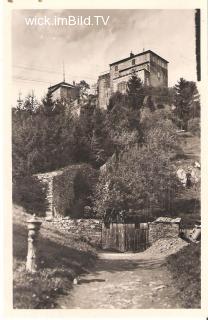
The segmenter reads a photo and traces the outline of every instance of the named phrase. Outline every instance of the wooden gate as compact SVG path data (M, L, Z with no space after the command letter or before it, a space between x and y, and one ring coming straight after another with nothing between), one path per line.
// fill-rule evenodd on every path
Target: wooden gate
M126 224L122 223L110 223L107 227L104 223L102 226L102 248L106 250L110 250L122 252L130 251L135 252L140 252L146 250L149 245L148 237L149 235L149 231L148 224L140 223L141 224L130 223Z

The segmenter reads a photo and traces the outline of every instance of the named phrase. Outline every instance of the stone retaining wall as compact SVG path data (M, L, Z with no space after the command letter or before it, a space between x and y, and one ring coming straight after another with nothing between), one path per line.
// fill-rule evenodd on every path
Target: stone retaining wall
M175 238L179 238L180 226L178 223L169 223L161 222L163 223L151 222L153 223L149 223L149 243L152 244L158 240L160 239Z
M91 244L96 246L100 246L101 242L101 236L102 224L100 220L92 219L72 219L68 217L64 217L66 218L58 219L54 219L51 221L45 223L49 223L53 225L59 230L63 230L77 236L80 240L80 238L84 241L91 243Z
M90 188L95 184L97 172L88 164L78 164L76 165L71 165L59 170L51 172L40 174L35 175L39 180L47 185L46 198L48 203L48 207L46 213L46 218L51 219L54 217L62 217L70 215L74 217L75 214L78 214L78 216L82 216L84 211L84 206L88 205L86 200L89 192L88 188Z

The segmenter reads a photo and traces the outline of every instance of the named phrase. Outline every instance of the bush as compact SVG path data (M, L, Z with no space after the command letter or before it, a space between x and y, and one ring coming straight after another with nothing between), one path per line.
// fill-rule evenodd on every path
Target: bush
M188 122L188 132L189 130L192 134L200 137L200 118L192 118L194 119L190 119Z
M12 121L12 152L13 178L25 175L29 176L30 175L41 172L52 171L67 165L74 161L74 147L75 145L73 133L74 127L74 120L72 116L65 114L65 108L61 105L54 105L54 108L50 112L45 110L43 105L36 113L31 113L25 110L13 110Z
M147 219L152 213L153 208L165 208L170 211L171 205L178 190L179 186L175 173L174 168L169 161L167 153L160 149L152 149L147 147L139 148L135 146L121 155L112 165L108 166L105 172L101 173L95 194L94 206L98 215L105 218L106 214L111 216L120 212L138 212L146 209L146 213Z
M147 145L151 148L156 148L159 150L163 150L168 153L168 152L172 152L177 149L179 144L178 137L176 133L177 129L171 118L172 114L168 108L167 110L157 110L153 113L147 110L144 110L142 118L142 124L144 135L144 140Z
M16 179L13 184L13 202L18 205L22 206L27 212L31 214L35 214L38 216L44 216L48 205L46 198L46 186L35 177L27 176L25 177Z

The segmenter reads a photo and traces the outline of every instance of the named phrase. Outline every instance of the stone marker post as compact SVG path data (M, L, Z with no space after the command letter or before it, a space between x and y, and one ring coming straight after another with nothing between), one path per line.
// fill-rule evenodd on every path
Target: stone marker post
M38 221L34 214L33 217L27 221L28 225L28 249L26 266L26 270L32 273L35 273L37 270L37 241L38 235L42 221Z

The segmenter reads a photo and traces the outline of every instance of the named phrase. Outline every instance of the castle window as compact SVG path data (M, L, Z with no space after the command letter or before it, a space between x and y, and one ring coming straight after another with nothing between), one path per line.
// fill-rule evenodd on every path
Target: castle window
M135 59L132 60L132 65L135 65Z
M118 65L115 66L115 71L118 71Z
M117 88L119 92L124 93L126 90L126 82L124 81L119 83L118 82Z

